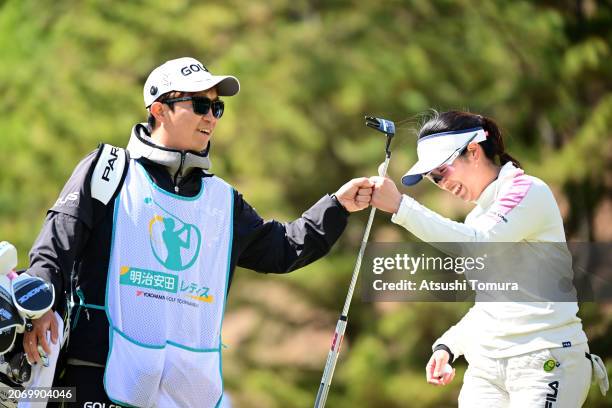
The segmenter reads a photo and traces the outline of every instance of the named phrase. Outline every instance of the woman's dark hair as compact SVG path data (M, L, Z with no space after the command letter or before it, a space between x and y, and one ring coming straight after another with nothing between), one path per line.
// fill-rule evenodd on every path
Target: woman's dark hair
M459 111L450 111L440 113L436 112L418 131L418 139L436 133L481 127L487 132L487 139L479 143L483 149L486 157L494 163L502 166L508 162L512 162L517 167L521 167L519 161L515 159L509 154L505 150L504 142L498 126L493 120L487 117L467 112ZM460 153L463 155L467 149ZM495 159L499 158L499 163Z

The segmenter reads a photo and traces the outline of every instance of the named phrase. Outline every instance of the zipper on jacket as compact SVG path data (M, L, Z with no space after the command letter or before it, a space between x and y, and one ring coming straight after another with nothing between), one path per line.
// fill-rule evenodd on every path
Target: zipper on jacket
M181 159L179 167L174 177L174 189L175 193L179 194L178 177L182 170L184 164L185 158L185 152L181 152Z

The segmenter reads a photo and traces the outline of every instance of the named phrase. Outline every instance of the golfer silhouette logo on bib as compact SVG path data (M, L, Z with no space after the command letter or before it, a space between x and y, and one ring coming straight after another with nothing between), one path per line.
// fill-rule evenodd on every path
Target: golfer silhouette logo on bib
M144 199L145 203L155 206L163 214L156 214L149 222L149 236L151 247L153 254L158 261L169 270L178 271L184 270L192 266L198 257L201 244L201 234L198 228L192 224L186 223L163 208L150 197Z

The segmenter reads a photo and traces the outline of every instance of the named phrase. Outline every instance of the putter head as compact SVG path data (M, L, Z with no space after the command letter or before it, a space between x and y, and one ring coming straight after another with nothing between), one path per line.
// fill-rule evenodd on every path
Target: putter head
M383 133L384 133L389 137L393 137L395 133L395 126L394 122L386 119L369 116L365 116L366 126L370 127Z

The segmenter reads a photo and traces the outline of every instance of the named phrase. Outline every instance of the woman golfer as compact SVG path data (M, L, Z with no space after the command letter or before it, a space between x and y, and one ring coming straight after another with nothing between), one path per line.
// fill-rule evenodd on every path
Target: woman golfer
M427 242L565 242L563 222L552 192L543 181L525 174L517 161L506 152L499 127L489 118L467 112L451 111L435 115L422 126L418 133L417 149L418 161L402 178L402 183L410 187L425 177L444 190L475 205L463 223L452 221L423 206L407 195L402 195L389 178L372 177L376 185L371 202L373 206L393 214L392 221L404 227L420 239ZM427 382L436 385L446 385L454 379L455 371L446 365L463 354L469 364L459 398L459 407L580 407L586 399L592 375L592 362L596 357L589 354L587 339L577 314L577 302L477 302L459 322L445 332L433 345L433 353L426 367Z

